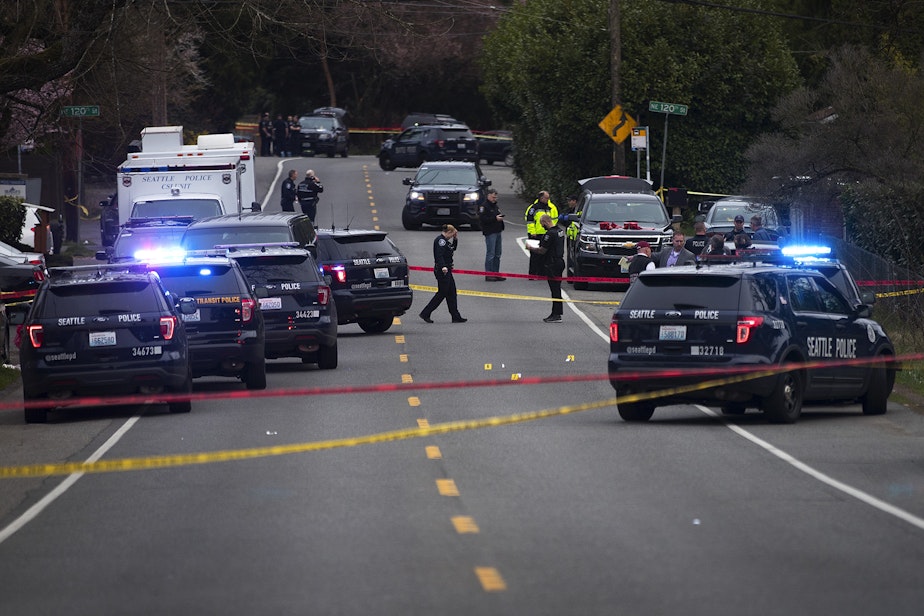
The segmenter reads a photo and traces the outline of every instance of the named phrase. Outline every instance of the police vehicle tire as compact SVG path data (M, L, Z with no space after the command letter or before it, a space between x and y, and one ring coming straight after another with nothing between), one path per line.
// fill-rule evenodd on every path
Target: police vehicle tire
M24 419L25 423L46 423L47 419L48 407L40 406L42 407L30 407L24 409ZM37 398L26 398L24 395L24 400L34 400Z
M367 333L381 333L387 331L391 326L393 322L393 317L384 317L382 318L371 318L358 320L358 324L363 331Z
M576 281L573 283L575 291L576 290L587 290L589 286L589 282Z
M181 400L170 402L168 404L168 409L171 414L190 413L192 408L191 400L187 399L185 400ZM192 390L192 376L190 374L184 386L178 389L176 393L182 393L191 394Z
M889 371L885 365L876 365L871 368L869 387L861 399L862 403L862 411L864 415L880 415L886 413L888 397L891 392Z
M402 211L402 224L406 230L418 230L422 227L421 223L417 222L410 218L406 211Z
M771 423L796 423L801 413L804 390L804 380L802 374L796 370L780 375L777 389L771 395L764 399L762 408Z
M653 404L640 402L638 403L623 403L617 405L617 409L620 416L625 422L647 422L652 416L655 409Z
M343 158L347 158L349 154L349 150L348 146L346 147L345 147L341 153L341 157Z
M726 403L721 406L721 410L722 414L727 415L743 415L746 411L746 405L742 403Z
M329 370L337 368L338 362L338 349L336 341L335 344L331 346L322 346L318 349L317 364L319 369Z
M248 390L261 390L266 389L267 384L266 377L266 367L265 360L248 363L245 367L241 377Z
M396 167L391 159L388 155L380 155L379 160L380 168L385 171L393 171Z

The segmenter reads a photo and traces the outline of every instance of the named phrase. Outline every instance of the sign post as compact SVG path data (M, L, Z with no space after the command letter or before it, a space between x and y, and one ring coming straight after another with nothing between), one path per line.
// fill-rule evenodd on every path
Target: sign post
M76 145L77 155L77 177L76 206L83 205L83 155L82 122L83 118L99 118L101 108L97 105L84 105L82 106L64 106L61 110L62 117L77 118L78 125ZM78 224L77 206L72 209L65 208L65 213L68 217L67 226L68 239L75 242L79 239L77 234Z
M662 151L662 156L661 173L659 191L663 199L664 177L666 161L666 149L668 133L668 119L671 114L675 115L686 116L688 111L688 106L683 104L649 101L649 112L664 113L665 117L664 135Z
M636 127L632 129L631 148L637 153L637 177L641 178L640 171L640 154L639 150L645 150L646 158L646 179L650 185L651 180L650 175L650 159L648 143L648 126L643 127Z

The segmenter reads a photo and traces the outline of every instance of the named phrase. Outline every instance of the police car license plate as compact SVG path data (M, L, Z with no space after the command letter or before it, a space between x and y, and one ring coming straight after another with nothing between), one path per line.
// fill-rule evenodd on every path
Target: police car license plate
M319 310L297 310L296 313L296 318L311 319L317 318L321 315Z
M659 340L664 341L682 341L686 339L686 325L660 325Z
M201 313L198 308L195 313L189 314L181 314L182 320L185 322L201 322Z
M448 208L438 208L437 211L437 215L442 216L446 216L450 215L450 209Z
M260 298L259 300L260 306L262 310L278 310L282 308L282 301L280 297L268 297L266 298Z
M388 268L374 268L374 274L376 279L385 279L389 278L389 272Z
M112 346L116 345L116 335L114 331L107 332L89 332L89 346L93 347Z

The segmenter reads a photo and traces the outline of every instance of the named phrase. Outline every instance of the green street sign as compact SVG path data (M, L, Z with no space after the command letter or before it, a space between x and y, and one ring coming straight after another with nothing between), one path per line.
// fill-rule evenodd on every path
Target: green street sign
M75 117L79 118L88 117L100 117L100 107L97 105L86 105L84 106L66 106L62 108L61 115L65 117Z
M649 111L677 115L686 116L688 111L688 105L650 101L649 104Z

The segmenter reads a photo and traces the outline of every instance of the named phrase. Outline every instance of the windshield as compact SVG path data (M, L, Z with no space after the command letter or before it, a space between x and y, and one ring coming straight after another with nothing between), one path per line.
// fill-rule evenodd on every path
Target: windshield
M333 130L335 127L335 122L334 118L328 117L303 117L299 119L299 122L301 129L316 130Z
M223 213L220 202L214 199L168 199L166 200L138 201L134 205L130 217L134 219L141 218L154 218L183 216L198 219L222 215Z
M661 226L668 224L668 220L663 206L657 198L647 199L636 197L626 197L628 198L591 200L586 207L585 220L590 223L609 222L630 222L649 223Z
M461 185L473 186L478 184L478 180L477 175L473 168L434 168L422 167L418 172L415 179L418 184L438 184Z
M778 226L776 211L772 208L763 207L757 204L742 202L736 202L726 204L718 203L713 206L710 221L712 225L733 225L735 216L740 214L744 217L746 225L749 225L750 219L755 214L761 216L763 227L774 228Z
M240 244L261 244L294 242L287 227L258 227L248 228L242 224L227 228L188 228L182 239L182 247L187 250L207 250L219 245Z

